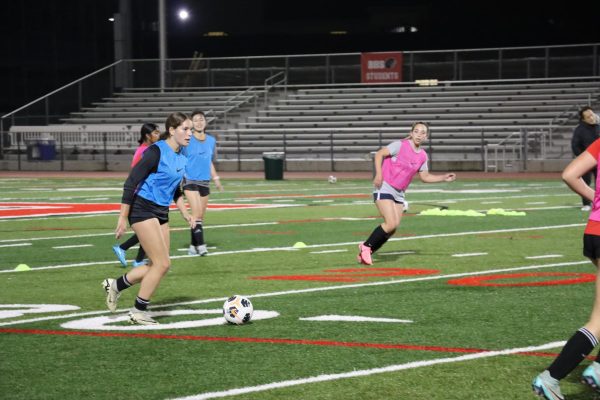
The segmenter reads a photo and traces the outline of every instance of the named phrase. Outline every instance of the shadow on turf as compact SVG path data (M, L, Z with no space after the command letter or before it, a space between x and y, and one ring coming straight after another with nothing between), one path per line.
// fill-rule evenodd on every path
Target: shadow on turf
M392 253L397 253L394 251L386 251L379 253L375 253L375 257L379 258L383 261L397 261L402 257L418 255L422 254L420 250L406 249L402 250L398 250L397 252L409 252L411 253L405 254L394 254Z

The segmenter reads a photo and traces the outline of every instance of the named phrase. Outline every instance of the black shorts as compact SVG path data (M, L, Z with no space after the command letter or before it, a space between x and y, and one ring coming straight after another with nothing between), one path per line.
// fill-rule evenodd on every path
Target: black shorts
M206 186L194 183L188 183L184 182L183 187L184 190L195 191L199 192L201 197L205 197L209 195L210 194L210 190L209 186Z
M169 219L168 217L169 207L167 206L162 206L136 195L131 205L128 219L130 226L138 222L144 221L148 219L157 218L160 224L168 223Z
M583 241L583 255L591 259L600 259L600 236L588 234L584 234Z
M403 204L404 206L404 202L400 201L394 197L395 196L389 193L382 193L376 192L374 193L373 194L373 201L375 202L378 200L391 200L395 202L397 204Z

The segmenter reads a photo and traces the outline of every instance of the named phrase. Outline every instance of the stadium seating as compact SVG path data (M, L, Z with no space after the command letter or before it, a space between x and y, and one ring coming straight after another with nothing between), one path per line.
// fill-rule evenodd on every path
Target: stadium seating
M235 158L239 152L247 158L258 157L262 151L284 151L287 158L363 158L380 147L407 134L411 124L416 121L427 121L431 127L429 150L436 159L481 160L484 146L520 146L527 131L530 149L539 153L542 145L557 144L556 152L565 153L568 149L565 138L576 123L576 111L581 106L597 100L600 90L599 81L571 81L559 82L549 81L536 83L527 82L484 84L455 82L437 86L398 85L393 86L302 88L288 92L288 96L279 99L238 124L238 129L231 129L220 136L220 157Z
M431 158L437 160L485 161L487 152L510 151L518 158L526 143L531 157L570 157L569 140L573 128L577 123L577 111L580 106L596 103L600 97L600 81L595 79L566 79L542 81L443 82L435 86L420 86L415 83L394 85L349 85L295 86L269 91L263 88L165 91L151 90L125 90L89 107L74 112L62 122L68 125L53 125L41 131L22 126L11 126L12 144L16 143L14 136L19 131L21 140L48 138L58 140L60 132L85 133L85 141L63 133L64 147L77 146L80 150L105 148L113 152L136 147L135 133L142 122L162 123L168 114L175 111L189 112L197 108L209 110L210 132L218 136L218 156L222 161L260 160L263 152L285 152L287 160L365 160L377 149L406 135L413 121L427 121L431 127L430 139L426 146ZM117 132L128 132L124 137Z
M166 91L146 90L127 90L117 93L101 102L92 103L93 107L85 107L76 112L72 112L69 118L61 120L69 124L139 124L150 121L159 123L163 123L168 114L177 111L188 113L196 109L210 111L221 120L225 119L233 115L245 106L253 106L264 97L265 89L252 89L212 90L205 89L201 90Z

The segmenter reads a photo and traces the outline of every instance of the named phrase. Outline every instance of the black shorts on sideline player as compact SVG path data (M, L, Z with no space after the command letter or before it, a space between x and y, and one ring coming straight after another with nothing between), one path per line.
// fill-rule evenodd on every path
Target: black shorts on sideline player
M157 218L160 224L168 223L169 219L168 217L169 207L167 206L161 206L151 201L145 199L136 195L130 208L128 219L130 226L138 222L144 221L148 219Z
M600 259L600 236L588 234L584 234L583 241L583 255L591 259Z
M183 190L195 191L199 192L201 197L207 197L210 193L209 180L203 181L186 180L184 177L183 186Z

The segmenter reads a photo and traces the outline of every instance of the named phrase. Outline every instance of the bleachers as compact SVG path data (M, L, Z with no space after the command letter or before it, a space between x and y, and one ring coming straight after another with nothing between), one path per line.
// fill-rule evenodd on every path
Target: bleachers
M569 156L568 139L577 122L576 114L578 107L598 102L600 94L600 80L591 78L541 82L512 82L504 83L448 82L432 87L413 84L369 86L290 87L270 96L270 103L265 103L264 90L143 91L134 90L117 93L92 107L83 108L64 120L65 125L52 125L42 130L17 125L10 128L11 142L15 145L18 132L22 147L26 141L46 138L59 141L67 148L76 146L80 149L118 151L135 149L138 129L141 123L150 121L162 124L167 114L176 111L188 112L197 108L213 110L208 119L223 118L225 111L238 107L237 127L225 129L217 124L210 124L209 131L217 136L219 160L261 160L263 152L284 151L287 159L319 160L324 159L365 159L372 152L394 140L405 137L414 121L427 121L431 127L430 139L425 148L438 160L481 160L484 145L522 145L525 131L532 148L539 152L539 146L562 142L559 152ZM84 135L78 143L77 134Z
M238 90L212 90L206 89L194 91L189 90L179 91L165 91L151 90L143 91L126 89L122 92L116 93L100 102L93 103L91 107L84 107L77 111L71 113L69 117L61 120L65 123L72 124L140 124L146 122L152 122L163 123L168 114L177 111L189 113L195 109L212 110L213 115L223 117L226 113L249 104L254 105L264 96L264 89Z
M386 144L407 134L411 124L416 121L426 121L431 125L430 150L439 157L451 159L480 159L483 144L515 143L523 139L514 132L527 131L531 138L539 139L541 131L546 135L545 145L549 139L560 140L562 134L570 133L576 122L576 112L579 107L598 101L600 93L600 80L591 79L579 81L521 82L485 84L454 82L437 86L419 86L415 85L312 88L288 91L288 96L268 105L239 124L237 129L226 132L220 136L220 156L225 157L237 157L238 152L248 157L259 157L260 151L285 151L287 157L309 158L314 157L360 158Z

